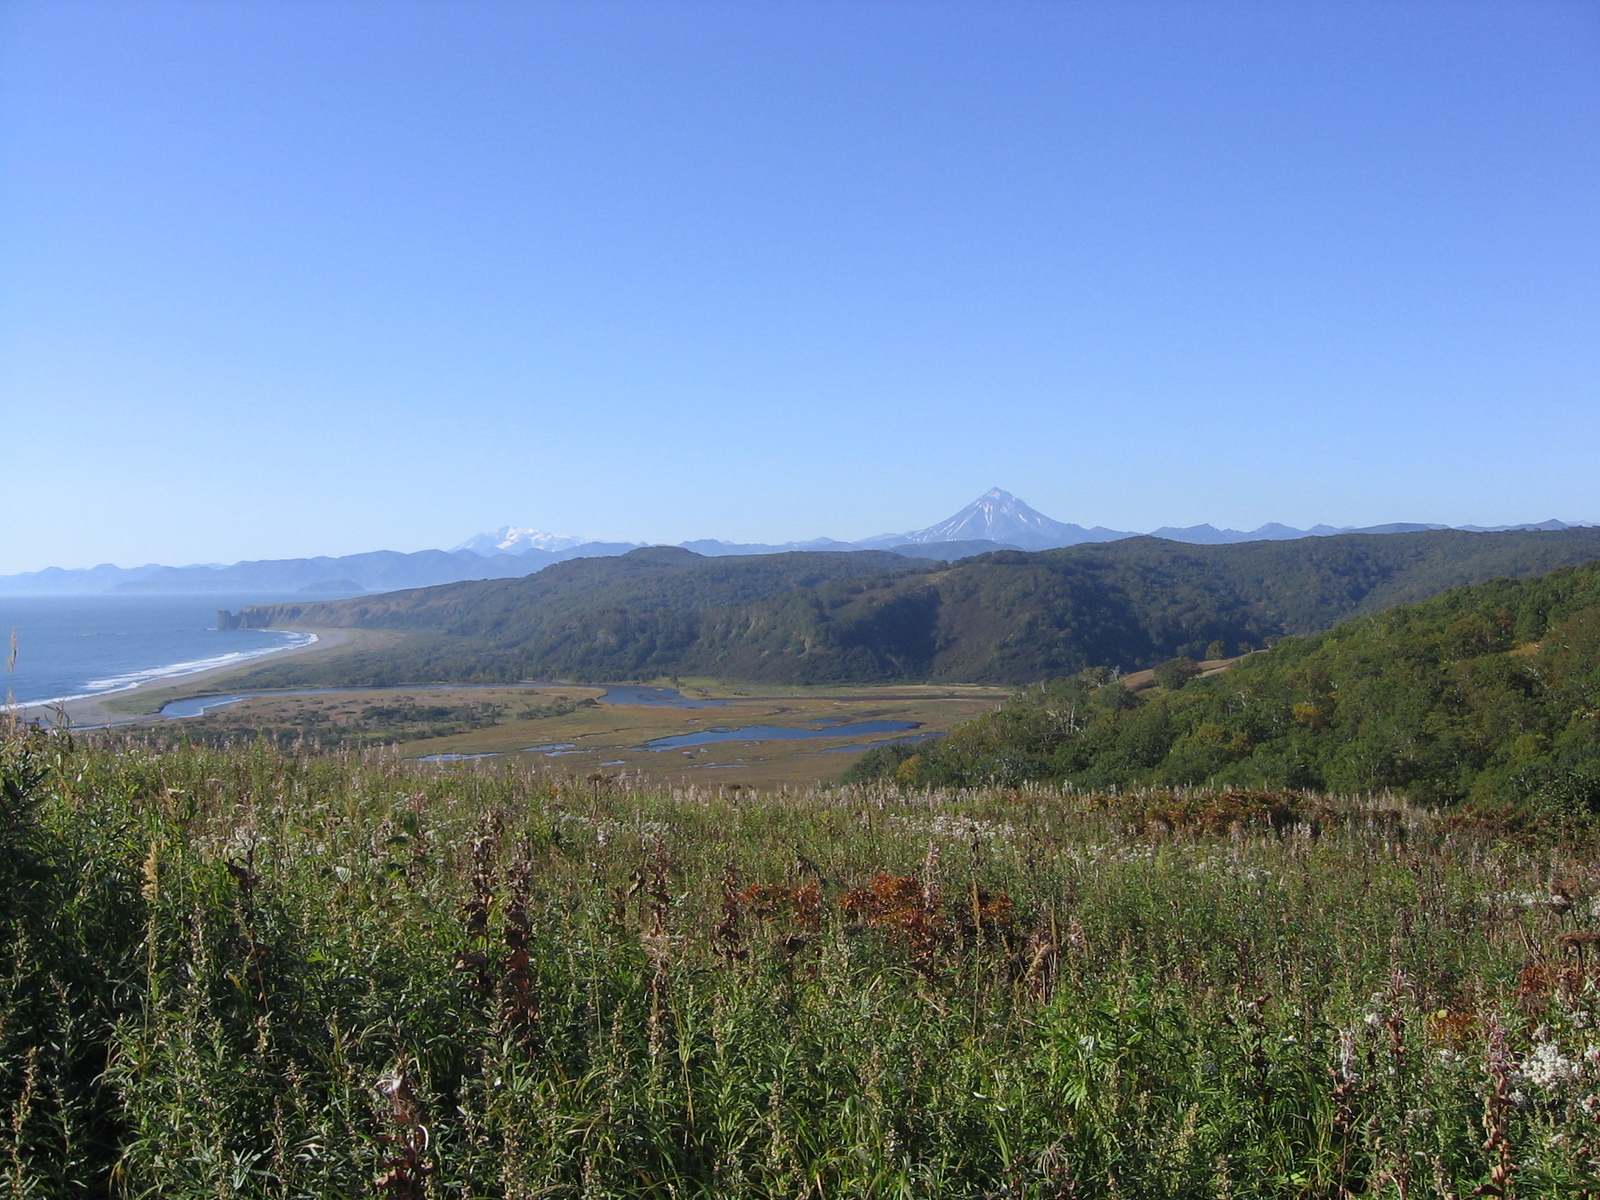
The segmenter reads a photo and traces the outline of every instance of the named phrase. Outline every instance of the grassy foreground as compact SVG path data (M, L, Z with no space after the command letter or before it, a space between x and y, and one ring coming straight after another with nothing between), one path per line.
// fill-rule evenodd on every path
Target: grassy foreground
M1600 1187L1600 1064L1592 834L1537 840L1392 803L1253 793L899 793L886 787L791 794L635 791L514 768L426 769L380 755L302 758L272 750L94 748L13 730L0 753L0 1193L10 1196L775 1197L1103 1197L1573 1196Z

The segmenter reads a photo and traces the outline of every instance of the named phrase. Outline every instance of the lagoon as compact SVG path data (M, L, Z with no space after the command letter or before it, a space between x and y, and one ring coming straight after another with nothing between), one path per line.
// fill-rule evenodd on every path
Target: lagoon
M902 732L920 727L920 722L887 720L846 723L830 723L819 728L789 727L763 725L726 729L710 729L651 740L640 748L659 751L733 741L794 740L820 738L836 738Z

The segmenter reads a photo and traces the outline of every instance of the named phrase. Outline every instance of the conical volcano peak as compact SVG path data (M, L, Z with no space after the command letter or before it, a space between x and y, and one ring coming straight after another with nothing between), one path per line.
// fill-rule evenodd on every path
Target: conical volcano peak
M941 542L984 540L1035 550L1074 544L1092 539L1092 535L1081 527L1056 521L1040 513L1009 492L995 486L947 520L904 536L907 542L922 544Z

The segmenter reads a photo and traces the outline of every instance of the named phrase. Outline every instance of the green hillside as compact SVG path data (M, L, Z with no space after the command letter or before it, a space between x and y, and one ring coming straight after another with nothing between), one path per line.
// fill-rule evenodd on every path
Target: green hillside
M611 680L649 678L681 671L700 648L703 624L719 615L741 612L769 596L805 596L837 580L856 587L941 565L888 552L808 553L708 558L677 547L650 547L617 557L570 560L521 579L471 582L341 601L248 608L237 619L245 627L286 626L398 630L409 635L399 647L268 667L247 677L261 687L308 681L363 685L429 681L496 682L536 677Z
M1352 621L1320 636L1290 639L1206 678L1135 694L1097 670L1036 686L936 745L890 747L873 753L854 767L856 779L892 774L905 783L957 785L1054 779L1085 787L1212 784L1269 785L1353 793L1396 788L1424 801L1528 802L1555 812L1600 811L1600 563L1522 581L1496 580Z
M1260 645L1272 637L1323 630L1348 617L1497 576L1527 576L1600 557L1600 529L1470 534L1453 531L1197 546L1143 538L1036 553L1003 551L944 565L870 552L706 558L676 548L653 548L610 559L572 560L523 579L464 583L361 599L245 610L242 623L398 630L409 634L399 647L270 665L249 678L257 686L495 681L543 677L613 681L677 674L784 683L930 681L1024 683L1098 666L1138 669L1181 654L1200 655L1212 643Z

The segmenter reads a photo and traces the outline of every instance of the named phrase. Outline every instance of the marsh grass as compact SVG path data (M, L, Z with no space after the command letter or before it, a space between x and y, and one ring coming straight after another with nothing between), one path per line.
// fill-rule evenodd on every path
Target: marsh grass
M1193 1197L1575 1195L1600 1185L1600 1049L1594 1051L1599 877L1588 836L1536 837L1432 814L1385 799L1340 800L1285 794L819 791L797 794L665 792L509 769L428 769L379 754L301 757L268 747L94 746L14 728L4 748L4 942L0 957L0 1190L9 1195L519 1197Z

